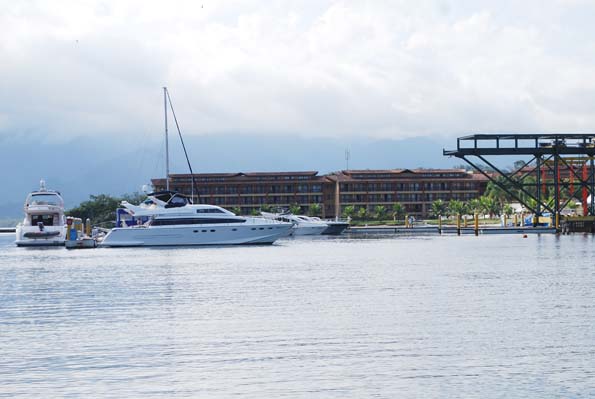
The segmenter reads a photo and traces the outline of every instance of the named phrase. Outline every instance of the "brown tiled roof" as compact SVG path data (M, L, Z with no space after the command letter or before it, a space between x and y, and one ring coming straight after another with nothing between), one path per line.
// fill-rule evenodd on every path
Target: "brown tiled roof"
M395 174L405 172L403 171L408 171L408 169L397 169L377 170L369 169L359 170L355 170L349 169L351 170L342 170L341 173L346 174L378 174L382 173L387 174L391 173Z
M355 170L344 170L340 173L349 174L387 174L412 173L466 173L466 169L443 169L421 168L417 168L415 169L387 169L377 170L373 169Z
M233 177L241 175L241 173L194 173L195 178L196 177ZM185 174L170 174L170 178L183 177L188 177L192 176L189 173Z
M318 174L318 171L299 171L295 172L250 172L242 173L243 175L250 176L314 176Z
M477 180L488 181L489 179L484 175L483 174L474 172L475 173L470 174L472 177L472 179Z
M411 170L415 173L462 173L466 173L466 170L464 169L453 168L449 169L434 169L418 168Z

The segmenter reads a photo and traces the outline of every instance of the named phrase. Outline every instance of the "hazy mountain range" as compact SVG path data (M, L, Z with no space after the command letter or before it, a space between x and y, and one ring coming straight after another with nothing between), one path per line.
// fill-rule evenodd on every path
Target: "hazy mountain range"
M46 179L47 187L61 191L68 207L74 206L92 194L106 193L115 195L137 191L153 177L164 176L164 141L158 137L141 138L81 137L63 142L49 142L37 137L29 138L22 136L9 138L0 136L0 186L2 190L0 201L0 217L20 217L22 210L22 203L28 192L37 188L40 178ZM281 171L318 170L321 174L346 168L345 149L350 151L349 168L357 169L412 168L419 167L438 168L454 166L462 162L442 156L442 149L455 147L455 139L416 138L400 140L376 140L364 138L347 140L292 137L212 135L186 137L186 143L194 172ZM170 142L171 173L186 173L188 169L177 137L173 136Z

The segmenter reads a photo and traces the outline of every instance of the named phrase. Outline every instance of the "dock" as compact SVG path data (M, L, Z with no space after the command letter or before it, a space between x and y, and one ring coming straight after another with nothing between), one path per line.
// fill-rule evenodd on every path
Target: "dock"
M0 233L14 233L16 232L16 228L12 227L0 227Z
M402 226L359 226L357 227L350 227L344 232L347 234L410 234L414 235L421 234L439 234L439 228L436 226L418 226L409 228Z
M380 234L403 235L438 235L443 234L454 235L458 234L471 235L475 234L475 229L471 227L442 226L442 228L435 226L416 226L412 227L386 226L361 226L356 227L349 227L344 233L349 234L357 235L364 234ZM499 234L556 234L557 230L553 227L510 227L487 226L478 228L478 234L484 235Z

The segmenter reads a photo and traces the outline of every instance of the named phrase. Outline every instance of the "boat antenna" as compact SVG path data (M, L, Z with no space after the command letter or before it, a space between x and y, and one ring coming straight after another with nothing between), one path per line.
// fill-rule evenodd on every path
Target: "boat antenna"
M348 172L349 170L349 161L351 157L350 152L350 151L347 147L345 150L346 169Z
M195 179L194 175L185 145L181 132L173 106L169 92L165 86L164 90L168 100L176 126L186 159L190 171L191 177L191 200L194 196ZM197 198L199 198L199 194L197 192Z

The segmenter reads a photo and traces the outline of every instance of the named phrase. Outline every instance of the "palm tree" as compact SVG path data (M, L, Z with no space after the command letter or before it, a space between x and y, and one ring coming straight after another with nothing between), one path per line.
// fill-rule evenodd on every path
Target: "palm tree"
M345 207L343 211L343 216L347 218L353 218L356 212L355 208L353 205L349 205Z
M367 209L364 207L362 207L357 210L357 217L362 220L366 218L367 216Z
M449 201L448 206L448 211L450 215L450 216L461 215L465 213L465 204L461 201L453 199Z
M482 196L480 199L482 205L482 209L485 214L489 214L490 217L501 214L503 205L497 201L494 197L488 196Z
M491 217L493 216L492 211L492 210L494 206L494 199L489 196L485 195L479 198L481 206L481 208L483 213L488 215Z
M488 184L486 190L485 195L493 198L502 205L512 200L512 196L499 185L506 187L512 191L517 191L512 189L512 184L503 177L500 177L496 179L500 185L497 184L491 181Z
M297 215L301 214L302 213L302 209L300 205L296 203L290 205L289 210L292 214Z
M441 215L445 215L446 213L446 205L444 201L440 199L439 199L432 202L431 210L434 217L438 217Z
M385 216L386 212L386 207L381 205L377 205L374 209L374 215L376 218L376 219L380 220Z
M405 212L405 210L402 204L397 202L393 204L392 209L393 220L395 221L403 216Z
M320 204L311 204L308 209L308 215L311 216L320 216L322 208Z
M481 213L482 209L482 205L480 200L479 198L475 198L468 201L467 206L468 210L472 212L473 214L477 214Z
M241 208L236 206L236 207L231 208L230 211L237 215L241 215L242 211Z

